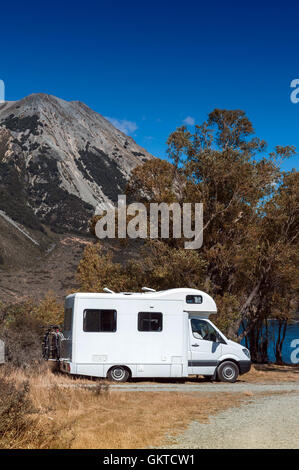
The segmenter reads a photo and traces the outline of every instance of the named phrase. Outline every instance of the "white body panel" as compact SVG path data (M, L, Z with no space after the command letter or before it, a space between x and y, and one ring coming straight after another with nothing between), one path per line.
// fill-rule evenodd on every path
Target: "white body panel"
M141 301L130 299L101 299L99 308L99 301L95 299L78 298L76 308L78 312L83 313L84 309L112 309L117 311L117 328L115 332L84 332L81 313L76 318L76 341L74 341L73 354L74 360L77 364L76 374L85 374L85 368L89 375L101 376L105 377L110 367L114 365L125 365L129 367L134 377L149 377L153 376L162 377L173 376L180 369L179 377L183 375L183 368L187 360L187 349L188 333L186 329L187 323L184 319L188 314L182 315L182 304L174 301L153 301L149 303L146 299ZM163 328L162 332L137 331L137 321L138 312L150 312L151 310L158 312L163 312ZM176 364L181 365L179 369ZM174 363L177 367L172 367Z
M205 293L194 289L173 289L168 291L130 294L82 293L74 294L66 298L66 309L72 309L72 322L67 322L68 326L64 333L66 340L62 342L62 351L61 366L62 370L75 374L92 376L104 378L111 367L119 365L127 367L132 377L186 377L191 374L213 375L218 364L224 356L229 357L230 348L227 339L215 328L226 344L200 339L196 339L193 335L190 321L194 318L201 318L213 325L208 319L209 315L217 311L215 303L212 298ZM89 309L112 310L117 311L116 331L102 332L84 331L83 324L84 311ZM161 312L163 317L162 331L138 331L138 312ZM187 304L186 298L193 295L202 296L202 303L196 304ZM234 355L242 349L239 344L234 350ZM245 360L237 354L238 360Z

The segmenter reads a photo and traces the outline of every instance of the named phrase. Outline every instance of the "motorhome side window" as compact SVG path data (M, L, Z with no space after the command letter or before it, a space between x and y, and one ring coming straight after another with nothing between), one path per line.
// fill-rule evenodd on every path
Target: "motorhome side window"
M117 314L116 310L109 310L89 309L85 309L83 313L83 332L116 332Z
M162 313L158 312L139 312L138 315L138 331L147 331L158 332L162 331Z
M72 328L72 308L67 308L65 309L64 320L64 331L70 331Z
M202 304L202 302L203 300L201 295L187 295L186 298L186 303L189 304Z

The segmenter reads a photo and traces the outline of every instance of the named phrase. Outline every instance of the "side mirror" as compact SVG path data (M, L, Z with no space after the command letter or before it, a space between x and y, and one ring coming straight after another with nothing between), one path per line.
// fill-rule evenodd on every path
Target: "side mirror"
M226 344L225 340L219 335L218 335L216 339L217 342L222 344Z
M218 339L214 333L211 333L210 336L210 341L215 342L219 342L219 337Z

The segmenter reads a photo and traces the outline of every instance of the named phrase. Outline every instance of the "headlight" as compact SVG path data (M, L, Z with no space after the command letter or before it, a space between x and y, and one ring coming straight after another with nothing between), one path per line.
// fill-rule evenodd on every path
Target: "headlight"
M242 349L242 350L246 356L250 359L251 358L249 350L245 348Z

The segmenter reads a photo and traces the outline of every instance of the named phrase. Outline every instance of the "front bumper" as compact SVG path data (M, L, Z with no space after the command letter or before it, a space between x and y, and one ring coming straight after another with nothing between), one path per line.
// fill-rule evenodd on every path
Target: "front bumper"
M240 375L241 375L250 371L251 367L251 360L241 360L243 361L239 361L239 363Z

